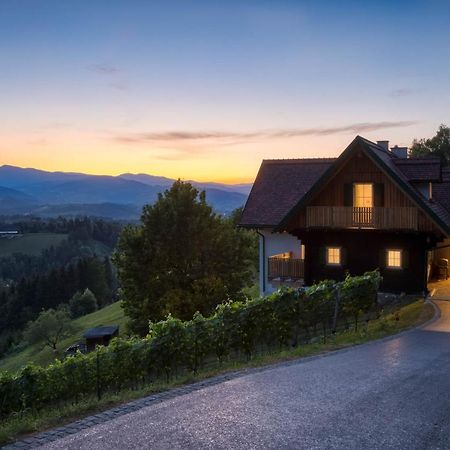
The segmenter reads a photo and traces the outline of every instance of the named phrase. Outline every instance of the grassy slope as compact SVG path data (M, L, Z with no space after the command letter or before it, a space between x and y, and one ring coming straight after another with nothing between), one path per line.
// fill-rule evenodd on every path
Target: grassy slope
M393 313L386 313L380 319L372 321L367 327L362 327L358 332L352 331L341 333L324 344L319 342L305 345L275 353L257 355L251 361L231 361L219 367L204 370L195 376L190 373L184 374L168 383L158 381L142 389L125 391L115 394L106 394L100 402L93 398L87 399L79 404L53 408L39 412L28 412L22 415L15 415L0 424L0 445L20 436L58 426L68 423L82 417L146 395L203 379L222 373L273 364L280 362L319 354L381 338L419 325L434 317L434 307L420 300L402 307Z
M7 256L16 253L22 253L30 255L39 255L41 251L51 246L58 246L63 240L67 238L67 234L45 233L30 233L22 236L10 239L2 238L0 240L0 256Z
M119 301L102 309L73 321L78 331L62 341L58 346L60 350L59 354L55 355L52 350L47 347L43 348L41 344L35 344L28 346L22 350L0 360L0 370L16 371L29 362L44 366L52 362L56 357L61 355L67 347L71 344L82 340L82 334L86 329L102 325L119 325L119 330L122 334L125 327L126 319Z

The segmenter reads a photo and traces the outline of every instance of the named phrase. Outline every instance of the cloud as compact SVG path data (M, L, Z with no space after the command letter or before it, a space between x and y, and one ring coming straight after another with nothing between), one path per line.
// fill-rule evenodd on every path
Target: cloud
M100 64L96 64L88 66L88 69L95 73L99 75L111 75L115 74L119 72L119 69L112 65L101 63Z
M219 145L234 145L251 140L260 140L301 137L304 136L324 136L343 133L356 134L375 131L383 129L406 127L414 125L418 123L417 121L386 121L382 122L370 122L358 123L334 127L297 128L291 129L271 130L267 130L248 132L203 131L172 131L164 132L132 133L115 136L113 139L117 142L129 144L163 144L167 143L174 144L214 141Z
M109 83L109 86L114 89L117 90L121 91L125 91L129 90L129 86L127 83L119 81L115 82Z
M394 97L404 97L408 96L413 95L421 91L421 89L413 88L401 88L399 89L393 90L389 92L389 96Z

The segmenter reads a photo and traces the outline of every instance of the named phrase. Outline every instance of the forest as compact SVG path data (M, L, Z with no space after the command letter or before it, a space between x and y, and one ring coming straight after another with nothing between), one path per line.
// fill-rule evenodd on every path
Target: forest
M94 294L98 307L102 307L115 300L117 288L116 274L110 260L110 256L115 246L123 224L117 222L87 218L69 219L65 218L49 219L32 218L25 220L16 220L9 218L0 218L0 230L12 229L17 231L22 235L45 233L58 233L67 237L58 245L43 249L39 255L18 253L0 256L0 357L4 355L20 342L24 329L28 322L36 319L42 310L55 309L64 306L68 306L71 299L76 293L88 289Z

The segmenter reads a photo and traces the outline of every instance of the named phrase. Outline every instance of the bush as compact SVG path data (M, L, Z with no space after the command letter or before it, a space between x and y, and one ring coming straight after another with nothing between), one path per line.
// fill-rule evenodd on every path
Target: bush
M357 329L358 323L358 317L372 308L376 306L377 300L377 292L382 278L377 270L372 272L368 272L361 276L352 277L348 276L346 278L340 285L341 308L344 315L353 316L355 323L355 329Z
M94 294L87 288L83 292L79 291L74 294L69 303L69 306L72 318L76 318L92 313L98 309L98 305L97 300Z
M210 318L196 313L191 321L185 322L170 315L164 320L149 325L149 333L147 338L126 340L115 338L108 347L100 347L95 351L86 355L79 353L62 361L58 360L46 368L29 365L16 374L0 373L0 418L29 408L36 410L46 406L70 401L77 402L86 397L96 395L100 397L105 390L116 391L137 386L163 376L168 380L174 375L187 370L196 373L210 360L222 361L227 358L245 355L248 359L259 349L271 350L274 346L299 345L301 335L308 337L320 326L325 339L337 315L352 317L357 322L359 316L369 312L374 306L378 287L381 280L378 272L370 272L358 277L348 277L341 283L325 281L304 290L283 289L265 298L220 304Z

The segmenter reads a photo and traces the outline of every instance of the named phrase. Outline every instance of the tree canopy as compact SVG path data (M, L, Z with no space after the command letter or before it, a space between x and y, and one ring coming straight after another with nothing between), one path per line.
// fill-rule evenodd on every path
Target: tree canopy
M434 137L427 139L414 140L410 150L410 156L414 158L432 156L439 157L441 161L444 165L450 165L450 128L443 124L441 124Z
M121 283L121 296L126 314L130 317L132 330L141 334L147 334L149 321L157 321L166 317L168 313L180 319L191 319L196 311L207 315L220 303L231 297L236 297L243 287L252 281L256 248L254 237L249 231L238 229L235 225L236 216L224 218L214 213L206 201L204 192L200 192L190 184L177 180L170 189L159 195L156 204L144 206L140 225L126 227L122 232L114 258Z
M74 331L74 327L71 321L69 312L65 309L50 309L40 313L40 314L36 320L28 324L24 337L30 343L38 343L40 342L56 351L57 349L57 345L60 341L62 339L69 336Z
M98 309L98 305L97 300L94 294L87 288L83 291L79 291L74 294L69 303L70 311L72 318L77 318L93 312Z

